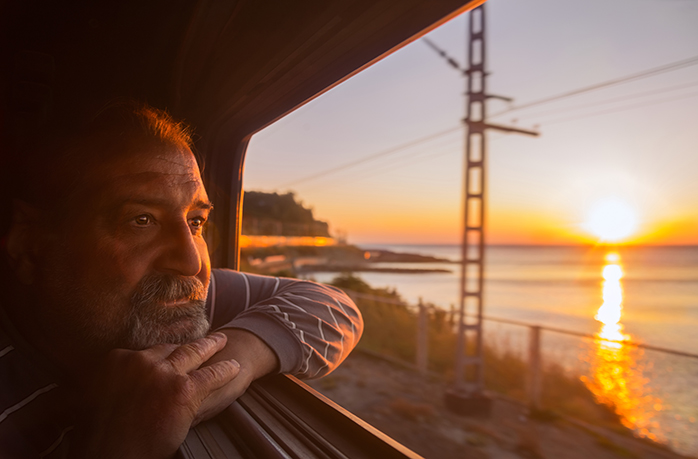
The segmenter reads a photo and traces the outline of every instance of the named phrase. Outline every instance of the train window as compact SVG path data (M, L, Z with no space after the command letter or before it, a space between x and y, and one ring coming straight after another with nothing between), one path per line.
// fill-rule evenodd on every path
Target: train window
M670 247L698 242L667 214L689 208L697 197L687 169L696 140L687 125L695 118L696 34L683 14L695 19L698 9L684 5L663 8L664 26L657 23L652 4L642 5L628 22L624 8L601 15L573 2L541 2L536 6L493 0L486 4L487 20L475 19L475 44L472 65L486 61L485 72L470 72L470 87L461 72L467 64L469 13L457 18L360 73L253 136L248 147L244 185L251 206L286 198L307 219L267 214L257 208L243 217L242 269L311 278L350 290L365 312L366 331L358 352L331 376L308 384L426 457L458 457L458 452L508 454L504 449L532 450L544 456L563 440L548 437L540 426L554 418L582 426L603 426L663 444L680 453L695 453L697 445L690 435L698 415L694 408L669 407L665 401L689 397L690 389L671 382L672 364L693 372L698 348L688 341L692 328L675 317L663 332L648 317L665 298L678 306L686 290L675 290L671 281L653 283L661 292L638 285L640 277L670 266L675 278L691 277L698 259L695 247ZM459 301L464 175L468 195L488 197L469 201L468 259L485 259L485 386L508 411L499 421L453 419L441 399L454 379L455 315ZM671 131L682 138L658 170L653 149ZM508 127L465 135L462 119ZM469 264L465 290L477 291L480 267ZM631 445L595 430L609 441L651 457L653 453L637 443ZM463 90L513 98L492 97L469 105ZM487 204L484 255L478 225L484 200ZM541 392L534 391L536 361L541 364ZM261 228L262 218L275 219L279 226ZM659 195L672 204L671 212L657 204ZM672 181L675 173L678 181L671 191L658 184ZM420 317L425 317L426 332L420 335ZM637 340L658 347L636 348ZM684 214L691 228L695 227L695 217ZM504 427L512 417L517 419L516 427ZM625 374L612 382L609 372ZM649 52L647 46L674 52ZM540 137L512 135L540 132ZM614 336L624 344L604 342ZM471 167L464 174L466 154ZM420 351L420 337L428 350Z

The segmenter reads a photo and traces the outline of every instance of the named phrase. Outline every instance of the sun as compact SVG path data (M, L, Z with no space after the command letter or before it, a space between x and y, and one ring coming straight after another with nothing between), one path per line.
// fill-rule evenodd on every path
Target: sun
M608 198L598 202L591 210L584 226L586 230L599 237L602 242L619 242L626 239L637 231L638 223L637 212L626 202L622 200L614 198Z

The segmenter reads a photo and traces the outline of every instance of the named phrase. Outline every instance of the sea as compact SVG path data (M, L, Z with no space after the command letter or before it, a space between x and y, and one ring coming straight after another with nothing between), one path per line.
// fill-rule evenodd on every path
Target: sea
M618 247L542 246L488 246L485 251L484 316L544 326L542 338L544 358L580 374L599 400L613 404L624 423L639 435L665 443L678 452L698 457L698 359L601 340L624 340L698 356L698 246L622 246ZM378 263L375 267L394 268L433 268L447 272L414 273L364 272L356 274L372 286L394 288L408 303L415 304L420 300L446 310L457 309L460 302L461 250L459 245L416 245L360 244L366 251L379 249L437 257L449 261L440 263ZM485 321L485 337L507 346L525 357L528 348L527 327L506 326L492 321ZM590 340L545 330L546 327L587 334L598 338ZM330 282L336 273L312 273L319 282Z

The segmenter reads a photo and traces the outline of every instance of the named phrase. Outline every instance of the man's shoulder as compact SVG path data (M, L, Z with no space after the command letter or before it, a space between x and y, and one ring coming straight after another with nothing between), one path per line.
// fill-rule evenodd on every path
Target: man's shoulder
M12 326L4 319L0 331L0 454L4 457L22 457L47 456L56 451L62 437L70 430L72 423L70 405L72 398L57 382L57 378L35 358L32 351L11 338L12 333L6 329Z

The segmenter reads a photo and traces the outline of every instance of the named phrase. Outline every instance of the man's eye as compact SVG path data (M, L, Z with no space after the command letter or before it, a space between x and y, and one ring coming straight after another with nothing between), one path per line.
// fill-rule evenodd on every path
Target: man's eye
M196 228L201 228L205 224L206 220L205 218L201 217L196 217L191 219L191 225Z
M152 221L151 217L147 215L141 215L136 217L135 217L133 221L139 226L145 226L151 223Z

